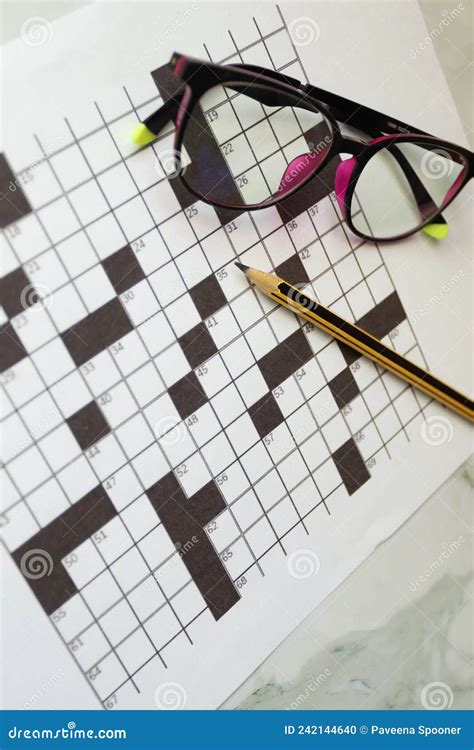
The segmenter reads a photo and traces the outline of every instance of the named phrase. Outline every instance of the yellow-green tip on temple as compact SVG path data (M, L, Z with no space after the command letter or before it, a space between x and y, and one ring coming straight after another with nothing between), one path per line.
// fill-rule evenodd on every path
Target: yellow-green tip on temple
M441 240L447 237L449 230L448 224L436 224L432 223L425 226L422 231L429 236L437 240Z
M132 133L132 142L139 146L144 146L152 142L157 136L143 123L139 123L134 129Z

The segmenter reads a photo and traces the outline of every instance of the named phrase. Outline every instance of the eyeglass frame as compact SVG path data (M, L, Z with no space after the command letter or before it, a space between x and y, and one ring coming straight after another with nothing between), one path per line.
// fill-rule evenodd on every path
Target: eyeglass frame
M139 127L144 128L136 142L143 146L151 142L170 121L175 123L174 149L180 161L186 126L195 107L204 94L216 85L258 85L271 88L273 93L300 97L301 102L306 102L326 119L331 128L332 140L323 157L312 172L291 189L258 204L228 204L199 193L184 178L181 168L176 175L186 189L205 203L236 211L259 210L281 203L304 187L335 157L341 154L350 154L353 159L341 160L339 167L346 164L341 177L341 188L334 187L343 217L351 231L360 238L376 242L398 241L430 226L447 225L440 210L412 229L391 237L376 237L365 234L354 226L351 213L352 200L358 179L366 165L378 151L406 143L413 143L434 151L448 151L450 157L459 156L465 169L454 191L452 186L448 192L449 196L442 204L443 211L451 203L474 175L474 154L464 147L430 134L406 123L348 99L278 72L256 65L245 64L221 65L174 53L168 65L177 86L159 109L143 121ZM408 179L416 181L411 186L420 208L419 198L433 200L400 150L390 152L395 154ZM341 133L340 122L372 138L368 142ZM263 105L273 106L259 98L253 97Z

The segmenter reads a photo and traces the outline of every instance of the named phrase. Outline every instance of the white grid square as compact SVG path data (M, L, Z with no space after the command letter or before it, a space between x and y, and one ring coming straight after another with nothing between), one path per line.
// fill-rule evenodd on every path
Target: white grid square
M116 509L119 512L126 508L136 498L141 494L142 488L138 479L131 465L127 464L103 483L104 488Z
M242 336L226 347L222 352L222 357L231 375L234 379L254 364L254 358L250 349L244 337Z
M57 474L57 478L69 501L73 503L84 496L97 485L97 479L84 456L81 456L74 461Z
M5 381L5 389L10 399L17 408L44 390L44 386L31 361L27 357L16 364L12 370L15 376Z
M95 181L89 181L89 182L75 189L68 194L73 208L83 227L108 213L108 206L99 187Z
M129 290L119 296L133 324L137 326L149 318L155 315L160 309L158 302L146 278L135 285Z
M151 217L141 196L137 196L114 210L114 214L126 238L130 242L135 240L149 230L154 226L152 217Z
M174 334L163 312L160 312L155 315L140 325L137 329L150 355L153 356L162 351L174 341Z
M350 434L348 429L341 414L339 414L334 417L322 427L324 438L328 445L330 451L333 452L350 438Z
M75 370L51 387L50 391L56 402L64 417L67 418L91 401L90 394L80 373ZM52 354L56 353L54 348Z
M157 650L162 648L179 633L181 627L175 615L169 605L165 605L154 615L148 620L144 626L154 645Z
M215 437L201 449L202 454L213 476L219 474L231 464L235 459L235 455L231 445L225 434L221 433Z
M114 209L121 204L137 195L137 189L127 169L124 164L119 164L104 172L98 177L98 181L108 203L111 208Z
M92 448L88 450L86 454L92 468L97 475L100 481L102 481L111 475L116 471L125 463L126 459L125 455L114 436L110 434L103 438Z
M49 480L28 496L27 501L28 506L41 526L45 526L65 511L69 506L66 496L55 478Z
M112 213L111 212L89 225L86 229L87 234L100 259L103 260L124 246L127 241L115 217Z
M87 160L95 174L101 172L120 160L120 156L114 142L105 128L92 134L81 141L81 147Z
M172 345L164 352L156 356L154 360L161 376L168 387L172 385L190 372L190 366L178 342Z
M254 483L268 471L272 468L272 463L263 443L258 443L245 453L240 459L242 465L250 481Z
M96 264L98 260L93 248L85 232L80 231L55 246L61 260L64 264L71 278L75 277Z
M84 273L75 280L75 285L83 301L87 307L89 312L93 312L116 296L115 292L102 266L98 265Z
M144 407L164 392L165 388L162 381L159 376L153 362L148 362L130 375L127 380L128 384L134 395L140 407Z
M59 331L62 332L76 323L83 318L87 316L87 311L76 290L73 284L69 283L53 293L50 298L51 302L49 309L49 313Z
M151 486L165 475L169 470L168 466L162 452L157 445L152 445L138 456L132 460L132 464L140 479L145 489Z
M186 289L174 262L170 262L151 275L149 281L158 297L160 304L164 307L185 292Z
M220 431L221 427L210 404L208 403L200 408L186 420L186 424L191 435L197 446L201 446L212 438Z
M147 424L144 418L141 414L137 414L116 430L115 434L127 456L130 459L134 457L148 447L154 441L154 437Z
M180 210L180 205L167 179L164 179L160 182L144 192L144 199L151 213L156 224L159 224L172 215Z
M203 388L206 394L209 399L226 386L232 380L219 354L217 354L200 367L196 369L196 373Z
M37 212L38 217L44 226L46 232L53 243L60 241L79 229L79 223L74 213L65 197L61 197Z
M196 237L188 220L186 215L181 212L160 224L160 232L172 256L175 257L196 243Z
M49 158L49 162L57 177L64 191L67 192L78 185L91 179L92 175L91 171L78 146L72 145ZM43 197L43 204L45 200Z
M32 306L27 308L24 312L17 316L12 320L12 324L26 351L30 354L47 342L53 340L56 335L56 331L53 325L46 309L41 301Z
M127 597L137 616L142 622L160 607L165 601L164 596L155 580L153 576L149 576L145 581L140 584L129 593Z
M222 425L225 427L245 411L245 406L241 397L234 384L232 383L211 399L211 403Z
M214 272L235 258L235 254L229 239L229 235L223 228L219 228L218 230L201 240L201 245L208 262Z
M94 616L98 617L117 602L121 597L121 593L115 581L109 571L107 569L96 578L83 589L82 593Z
M195 493L211 480L211 475L200 454L197 452L186 460L185 464L177 467L175 473L188 497L192 497Z
M57 472L81 453L81 450L71 432L66 424L63 424L51 432L39 442L39 446L53 471Z
M134 541L137 542L146 537L154 528L159 526L160 522L158 517L151 503L146 495L142 495L121 512L121 517L128 531L132 536Z
M112 646L115 646L134 630L138 627L139 623L130 606L126 600L122 600L100 618L99 623L106 635Z
M127 552L119 557L111 566L110 570L121 589L127 593L135 586L147 578L149 570L137 548L134 547Z
M43 457L36 446L32 446L12 460L9 465L9 472L12 478L19 490L23 495L27 495L30 491L39 486L40 484L51 476L51 472Z
M257 559L270 549L277 541L277 538L266 517L263 517L252 526L246 533L246 539L254 555Z
M168 305L166 312L167 318L175 333L178 338L195 326L201 322L201 318L189 294L185 293L178 299Z

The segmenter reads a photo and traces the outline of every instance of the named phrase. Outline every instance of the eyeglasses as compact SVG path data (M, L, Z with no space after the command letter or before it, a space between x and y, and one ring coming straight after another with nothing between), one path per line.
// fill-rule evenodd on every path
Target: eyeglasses
M283 202L313 180L318 180L326 194L334 190L342 216L354 234L364 239L386 241L404 238L422 229L430 236L440 240L448 234L448 227L442 213L474 174L474 158L471 152L369 108L311 85L302 84L294 78L254 65L222 66L176 54L169 64L175 86L163 106L135 128L132 140L141 147L153 141L171 120L176 124L173 173L193 195L209 204L238 211L262 209ZM365 140L341 134L340 123L363 134Z

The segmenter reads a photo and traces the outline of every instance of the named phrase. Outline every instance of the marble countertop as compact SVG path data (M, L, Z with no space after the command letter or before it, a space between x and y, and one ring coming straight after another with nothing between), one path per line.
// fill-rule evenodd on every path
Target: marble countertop
M467 709L472 707L473 621L472 497L474 466L467 463L441 487L394 535L379 546L371 556L298 627L225 704L222 708L259 709L394 709L443 708Z
M221 707L230 709L359 709L472 708L473 630L473 570L472 539L474 466L466 464L441 487L394 535L379 546L371 556L298 627ZM453 22L432 39L471 144L473 140L471 101L472 71L472 34L469 24ZM15 37L23 18L29 15L53 18L82 6L87 0L58 3L36 2L2 3L2 42ZM435 29L447 12L437 0L424 0L420 3L428 29Z

